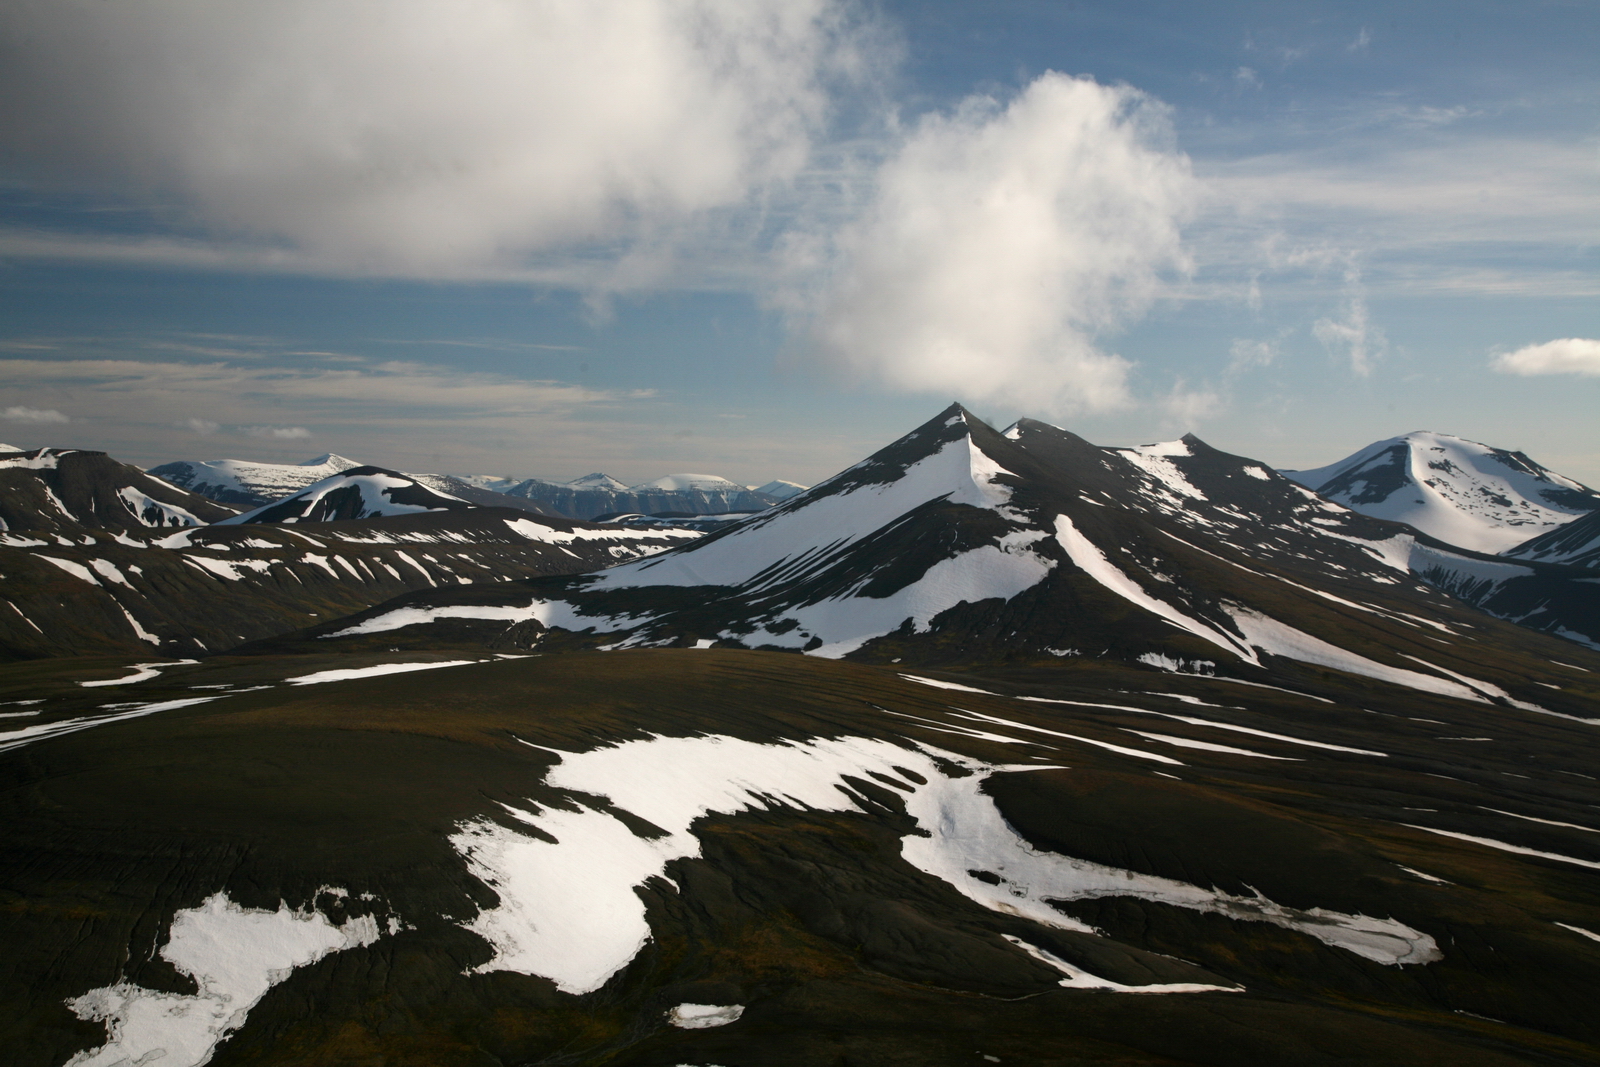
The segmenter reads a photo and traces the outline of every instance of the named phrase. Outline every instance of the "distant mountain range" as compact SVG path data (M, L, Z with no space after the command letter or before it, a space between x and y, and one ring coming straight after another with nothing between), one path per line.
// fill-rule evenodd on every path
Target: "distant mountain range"
M759 511L806 490L797 483L775 480L753 490L715 475L672 474L631 487L601 472L564 482L536 479L515 480L485 475L459 476L431 474L403 475L439 493L482 506L511 506L541 514L586 520L605 515L634 514L704 515ZM272 503L343 471L364 465L331 452L297 465L273 464L239 460L177 461L151 468L149 472L191 492L225 503L250 508Z

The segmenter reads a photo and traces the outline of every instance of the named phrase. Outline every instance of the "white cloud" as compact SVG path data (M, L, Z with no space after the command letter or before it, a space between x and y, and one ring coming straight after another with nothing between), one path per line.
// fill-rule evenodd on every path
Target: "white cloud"
M1320 318L1313 324L1313 334L1332 353L1341 355L1348 359L1352 371L1359 376L1365 377L1371 374L1374 363L1386 346L1386 336L1380 328L1371 323L1359 272L1353 268L1346 271L1342 319Z
M67 416L54 409L39 409L22 406L9 406L2 411L0 415L11 421L36 424L57 424L71 421Z
M1249 369L1269 366L1276 361L1280 353L1280 343L1284 335L1280 334L1279 338L1274 340L1257 340L1238 338L1233 341L1230 347L1230 359L1227 370L1232 373L1238 373Z
M178 428L187 429L201 436L207 436L217 433L220 428L217 422L195 417L191 417L174 423Z
M216 233L254 238L261 263L442 278L523 267L539 253L599 242L601 258L626 259L628 250L718 209L736 207L798 174L829 114L833 80L862 70L865 35L836 0L280 0L156 0L132 5L83 0L13 0L0 12L0 97L9 101L0 125L0 153L43 184L141 189L154 203L186 205L198 223Z
M907 390L939 393L977 402L1007 402L1046 416L1119 408L1131 402L1126 379L1132 363L1099 349L1095 340L1143 312L1154 297L1164 269L1186 267L1179 230L1195 196L1187 159L1172 148L1167 117L1162 106L1134 90L1049 72L1006 105L985 97L969 98L954 114L927 116L877 173L874 198L864 214L836 235L834 269L807 306L807 353L845 375Z
M1530 345L1498 356L1491 362L1494 369L1503 373L1522 375L1575 374L1589 376L1600 376L1600 340L1581 338L1564 338L1540 344Z
M239 429L246 436L257 438L277 440L291 440L306 439L312 436L311 432L303 427L245 426Z
M1170 391L1160 402L1160 408L1166 417L1166 422L1186 431L1192 430L1204 420L1208 419L1222 411L1226 405L1224 398L1212 388L1188 389L1182 378L1175 381Z

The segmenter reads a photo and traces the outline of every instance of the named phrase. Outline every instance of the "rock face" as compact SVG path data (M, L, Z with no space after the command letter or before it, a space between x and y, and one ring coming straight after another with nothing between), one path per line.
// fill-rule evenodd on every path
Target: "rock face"
M140 531L152 528L198 526L232 517L237 511L205 497L178 488L131 465L118 462L101 451L43 448L18 452L0 452L0 528L8 531L79 535L85 530Z
M1324 496L1364 514L1406 523L1448 545L1495 554L1600 509L1600 492L1544 468L1520 452L1507 451L1444 434L1417 432L1375 443L1332 465L1315 469L1282 473Z

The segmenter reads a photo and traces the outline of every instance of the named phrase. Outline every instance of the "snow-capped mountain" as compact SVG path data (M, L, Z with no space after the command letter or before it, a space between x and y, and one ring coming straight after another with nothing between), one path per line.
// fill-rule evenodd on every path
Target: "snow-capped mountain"
M786 500L803 492L809 487L794 482L783 480L773 480L759 486L751 488L753 492L772 497L777 500Z
M251 508L272 502L345 470L361 466L361 462L331 453L327 453L298 464L277 464L235 459L222 459L207 461L174 461L151 468L149 472L180 487L221 502Z
M219 524L173 531L73 529L73 535L0 533L0 661L67 655L207 655L291 631L321 619L338 618L409 591L597 569L690 541L701 534L687 529L630 529L529 515L516 509L475 507L326 522Z
M176 487L129 464L122 463L102 452L71 449L43 448L19 452L0 452L0 530L80 535L86 530L130 531L158 527L200 526L236 515L236 509Z
M882 659L1032 658L1084 654L1171 663L1203 661L1255 668L1274 655L1417 685L1460 689L1449 669L1424 677L1407 658L1431 666L1427 618L1483 618L1418 582L1424 577L1459 594L1493 587L1501 598L1514 580L1564 584L1574 603L1558 602L1540 627L1585 641L1600 641L1600 610L1565 573L1458 551L1324 500L1257 462L1221 453L1195 438L1140 448L1101 448L1047 424L1024 421L1003 437L958 407L800 497L671 552L588 576L496 588L487 602L477 592L425 594L338 628L341 637L426 642L429 619L516 618L613 648L700 642Z
M531 478L506 491L507 495L532 501L547 513L578 519L590 519L606 515L633 514L666 514L699 515L760 511L774 505L781 498L752 490L718 476L686 473L668 475L630 487L598 471L566 484Z
M463 511L479 506L428 486L415 477L373 466L357 466L322 479L289 496L227 520L228 524L320 522L373 518L433 511Z
M1600 508L1600 492L1546 469L1519 452L1508 451L1440 433L1416 432L1371 444L1343 460L1318 469L1281 472L1327 498L1373 517L1403 522L1446 543L1480 552L1499 553Z

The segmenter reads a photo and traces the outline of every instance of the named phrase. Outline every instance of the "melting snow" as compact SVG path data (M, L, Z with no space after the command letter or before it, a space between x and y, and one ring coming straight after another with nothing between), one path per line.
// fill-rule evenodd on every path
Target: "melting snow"
M710 1005L683 1003L669 1010L666 1014L669 1025L685 1029L702 1029L723 1026L738 1020L745 1010L743 1005Z
M306 685L373 677L390 674L436 669L478 663L477 659L456 661L396 663L366 667L328 670L285 679L289 684Z
M872 810L848 779L869 775L902 788L907 812L928 835L903 838L902 855L913 866L945 881L982 906L1059 928L1093 932L1048 903L1098 897L1130 896L1293 929L1383 964L1424 963L1441 957L1432 938L1395 920L1284 907L1258 895L1246 898L1033 849L1007 824L981 786L991 772L1042 769L993 765L936 749L857 737L762 744L723 736L655 737L577 753L554 752L562 760L546 773L553 787L607 797L611 804L660 829L658 836L642 837L607 810L506 809L513 818L539 830L538 838L481 818L464 824L451 840L474 874L496 889L501 901L466 924L491 944L495 956L478 971L506 970L547 977L569 994L595 991L630 963L650 936L643 902L634 890L676 859L701 855L692 825L706 814L783 807L828 811ZM970 773L954 779L944 770L953 764ZM974 876L974 871L1001 878L999 886Z
M1266 653L1373 678L1428 692L1486 703L1486 698L1471 688L1452 681L1379 663L1314 637L1262 614L1236 606L1229 613L1249 642Z
M1591 931L1577 926L1559 922L1555 922L1556 925L1594 941L1600 942L1600 934Z
M1078 531L1066 515L1057 515L1055 519L1056 538L1075 565L1108 589L1132 603L1151 612L1181 628L1253 663L1259 663L1257 657L1237 640L1203 623L1188 617L1169 604L1153 597L1107 559L1099 547Z
M162 670L171 667L196 664L198 661L187 659L183 660L133 664L128 667L136 673L124 677L106 680L85 681L77 683L82 687L98 687L128 684L147 680L157 677Z
M1591 861L1533 849L1468 834L1412 824L1400 824L1412 828L1477 844L1512 853L1537 857L1594 869L1600 869L1600 862Z
M1114 992L1151 994L1243 991L1243 987L1210 985L1195 983L1170 983L1139 986L1130 986L1101 978L1074 966L1051 953L1008 933L1001 936L1008 942L1021 949L1030 956L1068 975L1058 983L1063 987Z
M218 891L198 907L177 911L160 955L197 983L200 992L193 995L157 992L124 981L94 990L66 1002L81 1020L107 1022L107 1044L74 1056L65 1067L118 1067L159 1063L160 1067L197 1067L209 1061L216 1045L244 1023L247 1013L270 988L288 978L295 968L306 966L333 952L374 943L380 935L375 917L366 916L335 926L321 913L292 911L282 902L277 911L241 908Z
M989 691L952 682L906 674L899 675L907 680L937 688L988 695L998 695Z
M1266 759L1290 761L1299 761L1297 758L1274 756L1234 747L1191 739L1126 728L1126 732L1179 747Z

